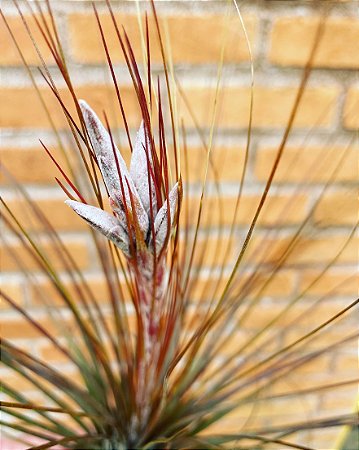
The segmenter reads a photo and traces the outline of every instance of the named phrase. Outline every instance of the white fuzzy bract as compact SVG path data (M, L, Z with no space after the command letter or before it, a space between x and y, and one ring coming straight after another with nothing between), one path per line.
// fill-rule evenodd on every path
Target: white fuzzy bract
M95 229L99 231L121 249L127 257L131 257L131 248L137 248L136 237L138 240L140 232L141 241L152 254L155 248L157 256L162 252L167 242L175 220L179 199L179 186L177 182L164 201L162 206L158 211L151 146L151 142L148 136L143 121L139 129L133 150L129 171L120 152L116 146L110 134L103 125L95 113L84 100L79 101L90 142L97 158L104 182L109 194L111 207L113 211L112 215L99 208L69 199L65 202L81 217ZM155 238L154 240L151 225L153 219L154 225Z

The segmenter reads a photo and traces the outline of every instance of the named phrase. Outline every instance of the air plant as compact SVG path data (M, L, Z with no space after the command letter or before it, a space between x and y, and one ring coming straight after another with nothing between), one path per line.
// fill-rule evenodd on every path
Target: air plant
M47 15L40 3L35 3L37 9L36 24L53 57L70 94L71 104L64 101L34 39L34 44L42 62L40 72L61 107L72 136L71 145L78 157L76 164L60 164L46 145L42 144L63 178L56 180L66 195L68 206L88 224L107 289L109 310L102 308L73 257L48 219L20 185L13 181L53 246L72 287L57 269L37 235L29 231L3 200L5 226L21 243L62 300L64 308L56 307L38 288L38 297L45 304L54 327L51 331L5 292L2 297L64 356L76 371L76 378L63 372L6 339L1 342L2 363L30 382L43 397L43 404L35 403L5 380L1 388L8 398L0 403L8 419L1 421L2 426L18 432L17 438L30 448L108 449L235 448L310 448L296 439L305 431L358 424L355 414L339 415L288 424L249 426L258 404L283 398L297 398L318 390L335 390L359 381L342 379L338 382L272 394L268 392L271 387L305 364L351 344L358 336L357 332L345 335L332 342L323 342L327 329L349 317L358 300L352 302L311 329L279 348L274 348L275 326L297 305L305 294L336 262L354 235L356 225L336 254L304 291L291 297L281 311L259 331L240 340L238 334L247 318L254 313L267 286L287 265L316 206L334 179L345 155L341 159L303 222L271 262L266 259L272 248L264 238L254 250L258 264L248 275L244 269L255 229L265 204L306 86L321 31L320 27L282 140L263 192L230 270L226 266L232 245L230 240L222 255L219 231L211 273L219 273L218 282L206 284L198 301L193 298L206 248L199 246L209 171L213 171L219 210L223 208L218 174L211 155L215 123L215 111L207 144L202 129L196 128L203 141L205 173L195 212L189 210L186 170L190 162L186 141L186 131L176 112L176 93L187 101L168 58L156 10L152 2L152 12L163 64L163 79L153 80L148 19L146 14L144 34L145 76L141 72L125 29L121 29L108 2L112 23L130 75L142 117L136 139L132 141L121 92L99 15L94 11L131 153L129 169L116 143L117 139L106 113L101 120L85 101L79 99L69 73L51 6L47 0ZM233 412L249 406L253 408L235 432L213 431L213 427ZM251 119L250 114L245 162L241 171L237 202L230 228L230 238L237 238L236 217L240 209L250 147ZM326 300L320 297L310 308L282 328L288 330ZM33 283L33 277L16 253L12 256L29 281ZM63 309L71 313L72 327L62 318ZM15 4L31 37L31 31L19 7ZM54 128L60 146L64 148L61 134ZM36 87L35 79L24 58L25 65ZM6 18L2 15L9 32L13 35ZM195 215L194 226L189 215ZM33 444L32 437L42 442ZM170 123L164 120L165 111Z

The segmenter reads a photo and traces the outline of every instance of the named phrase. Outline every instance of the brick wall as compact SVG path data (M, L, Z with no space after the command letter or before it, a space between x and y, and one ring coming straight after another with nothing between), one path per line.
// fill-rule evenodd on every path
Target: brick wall
M227 266L232 263L242 237L250 222L267 178L291 110L304 66L308 58L323 4L330 6L324 33L314 63L314 68L273 186L268 204L260 219L242 279L264 257L255 248L270 243L272 253L265 256L267 262L275 259L289 237L305 219L333 171L345 155L333 181L315 208L308 231L304 234L283 271L262 291L255 317L250 317L241 333L250 332L263 326L288 300L304 290L341 248L357 219L356 190L358 179L359 78L359 22L356 2L272 1L240 1L253 52L255 77L253 127L248 174L237 222L239 239L232 243ZM250 64L243 33L234 11L228 16L226 1L169 1L158 3L158 12L165 20L177 75L200 125L208 135L216 86L217 66L224 38L227 42L213 152L213 158L221 179L224 214L220 214L215 196L210 193L204 206L203 227L210 231L200 239L200 246L206 247L204 266L212 265L216 243L216 227L223 227L226 241L236 200L237 187L244 158L250 98ZM62 160L47 117L4 25L0 24L0 91L1 159L10 172L25 186L60 233L100 300L104 301L105 291L94 256L94 249L83 223L63 204L64 196L55 183L56 169L38 143L40 137ZM85 99L99 113L104 109L109 113L111 125L120 127L119 138L124 136L120 121L114 112L114 96L90 2L57 0L51 2L57 18L78 96ZM358 293L354 276L357 259L358 239L353 238L336 262L315 285L308 290L292 316L303 313L321 296L325 302L286 330L289 316L276 326L276 345L281 346L321 323L347 305ZM313 393L300 400L266 404L259 414L264 423L323 417L330 413L347 413L352 409L355 387L341 389L339 398L333 393ZM357 376L356 344L352 343L344 348L307 364L274 390L279 392L292 386L310 387L316 384L340 381ZM41 318L45 313L38 302L38 288L32 285L19 273L10 254L15 251L29 270L36 268L19 244L10 238L7 249L2 250L2 286L17 302ZM61 358L32 328L23 324L17 315L2 304L2 333L55 364L62 364ZM135 130L139 123L139 110L114 35L110 30L110 17L103 2L97 1L98 7L120 82L131 129ZM203 157L199 138L183 101L179 101L179 107L188 130L190 201L191 209L198 204L198 187L204 172ZM29 64L36 66L39 61L12 2L3 0L2 8ZM114 8L129 33L137 55L141 59L135 3L114 1ZM338 430L327 430L323 433L310 432L300 438L314 448L333 449L338 437ZM349 319L339 323L312 345L328 343L355 330L357 310ZM34 71L46 103L50 106L51 118L59 129L65 128L64 117L41 77ZM15 195L8 179L2 175L0 181L4 196L22 220L27 221L26 208ZM242 409L218 426L218 430L235 430L247 420L249 411ZM56 303L56 295L40 276L38 283L42 291ZM159 51L154 44L153 57L155 70L161 72ZM53 65L52 56L41 44L46 63ZM193 293L194 299L201 294L200 284ZM29 228L41 231L29 221ZM213 184L214 174L210 171L209 180ZM11 375L13 382L24 383ZM61 271L61 260L55 263Z

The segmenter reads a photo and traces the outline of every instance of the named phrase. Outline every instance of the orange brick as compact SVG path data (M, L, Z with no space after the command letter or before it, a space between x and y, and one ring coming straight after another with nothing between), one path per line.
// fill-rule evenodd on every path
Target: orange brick
M357 220L358 214L358 208L357 193L353 191L339 191L341 192L329 193L324 196L316 208L314 215L314 220L319 226L338 225L350 225L354 226Z
M32 88L2 88L0 92L0 115L2 119L1 126L10 128L29 127L43 128L49 126L47 117L35 92ZM253 122L254 127L284 127L287 123L296 93L296 88L283 87L273 88L257 87L255 91L255 104ZM321 126L330 125L334 119L335 101L339 93L335 87L307 88L293 126L308 127L319 121ZM232 88L226 87L223 92L223 98L219 101L218 120L218 125L225 127L244 127L248 126L249 100L249 88ZM79 98L85 99L102 118L102 111L106 110L111 125L122 124L120 113L116 112L116 118L112 113L115 102L115 94L111 87L101 86L81 86L76 91ZM210 126L212 121L212 101L208 100L214 97L214 89L188 88L186 92L199 123L204 126ZM130 126L138 127L140 120L139 108L133 88L129 86L120 87L125 107L127 120ZM66 122L54 96L45 87L41 92L57 127L64 127ZM60 89L60 94L71 112L75 112L70 100L68 92ZM183 113L186 125L192 127L192 120L184 108Z
M214 275L209 278L201 277L194 277L188 296L194 301L211 300L214 290L217 289L216 298L220 297L228 280L228 276L223 275L222 279L220 279ZM291 294L294 284L294 272L290 271L284 271L279 273L268 282L268 284L261 293L261 297L267 296L274 297L281 297ZM265 274L256 279L252 286L246 294L245 298L251 298L255 296L259 289L261 289L268 277L269 276ZM249 276L240 274L239 276L240 280L238 283L234 283L235 288L235 292L240 291L246 287L246 283L249 282Z
M297 91L297 87L275 87L255 86L254 93L253 127L284 127L288 122ZM328 85L329 86L307 88L304 94L294 122L294 127L310 127L317 123L321 126L327 126L333 123L335 111L335 101L340 93L336 87ZM250 89L243 87L227 87L222 88L218 98L217 121L218 126L230 128L247 127L248 123L250 99ZM199 123L203 126L210 127L213 119L213 107L215 96L215 89L209 88L192 88L184 89L185 93ZM184 120L187 127L193 127L193 122L186 108L182 106Z
M331 292L335 295L357 295L358 291L358 282L356 278L357 273L354 269L353 271L337 272L334 270L330 270L323 275L308 291L305 295L321 296ZM307 289L312 282L320 275L320 272L316 271L303 272L300 284L300 291L308 290Z
M204 434L209 432L218 433L225 431L231 433L237 434L239 429L249 431L252 427L255 429L267 427L270 425L275 426L281 426L303 422L308 420L308 414L315 409L317 402L316 397L308 397L306 402L300 397L285 398L273 400L261 400L261 396L254 397L252 401L240 406L230 413L225 415L223 419L211 426ZM257 442L254 440L246 441L241 439L241 444L251 446ZM272 450L278 450L278 444L271 446L269 445L264 446ZM301 444L305 443L302 439ZM314 447L319 449L321 447Z
M7 339L12 339L16 338L20 339L29 338L38 338L44 335L34 327L27 321L24 319L9 319L1 318L1 323L0 325L2 336ZM53 322L48 319L41 318L41 320L37 319L43 328L52 334L56 332Z
M251 279L249 275L239 275L239 282L235 285L239 292L244 288L246 293L245 298L251 298L259 296L262 297L278 297L289 296L294 288L295 272L287 270L278 272L275 276L271 277L270 274L262 273L259 270L254 273L254 277ZM249 287L247 287L247 283L249 283Z
M53 305L64 305L64 302L61 296L54 286L47 281L45 281L29 287L33 304L36 305L43 304L42 296L40 293L44 295L48 304ZM110 297L105 279L98 278L86 280L88 288L90 289L96 301L100 303L105 303L109 304L110 300ZM80 303L80 299L78 291L72 282L64 282L65 287L68 291L70 296L74 299L78 306ZM128 294L124 281L121 285L122 290L128 300ZM88 296L86 293L85 297L88 301ZM81 288L82 292L85 292L83 288Z
M319 182L325 182L329 180L332 174L336 172L335 181L352 181L354 182L358 180L358 168L357 166L359 147L355 146L346 148L340 147L327 148L323 146L322 148L318 147L299 148L293 147L289 147L285 148L284 152L274 178L275 183L291 182L296 183ZM255 163L255 174L258 180L262 181L266 181L269 175L278 150L275 148L260 147L258 150Z
M300 375L305 376L310 373L324 373L328 372L329 376L330 368L330 362L332 358L332 354L325 354L320 356L306 362L295 368L296 375Z
M326 238L309 239L303 238L299 243L288 260L289 263L297 263L301 264L313 262L324 262L330 260L336 256L343 246L346 240L347 236L331 236ZM359 238L353 238L344 250L337 262L342 262L355 263L357 260L357 251L359 243Z
M61 363L68 363L69 361L68 357L62 352L52 344L46 344L40 347L40 358L49 363L54 363L52 362Z
M347 240L348 235L332 235L334 236L311 238L302 237L298 240L292 251L286 260L286 265L302 265L315 263L327 263L337 256ZM279 260L288 247L290 240L289 238L276 239L255 237L248 248L246 256L246 260L252 262L257 261L274 263ZM352 238L336 262L339 263L356 263L357 259L358 238ZM262 251L258 251L258 249L265 249Z
M1 290L13 301L17 304L22 305L24 301L24 297L23 286L18 282L19 283L11 282L4 282L0 283ZM0 298L0 309L7 309L12 308L10 304L5 300L1 297Z
M222 182L238 182L240 179L244 162L244 148L216 147L211 150L211 161L207 176L208 181L220 180ZM181 156L182 168L184 178L190 183L202 183L204 178L207 155L207 151L203 148L189 148L187 153L188 163L188 173L185 172L185 162L184 155Z
M9 371L4 374L2 374L2 377L5 383L13 388L23 392L34 390L34 385L26 378L21 376L21 375L14 371ZM9 400L12 401L14 400Z
M32 65L36 64L36 65L40 64L40 60L23 23L21 18L18 16L7 16L6 19L17 42L28 64ZM2 50L0 56L0 66L22 66L22 61L9 33L3 21L0 28L0 42L2 42ZM52 64L54 61L49 50L36 25L35 21L30 15L24 14L25 19L27 22L44 58L47 63Z
M50 126L47 116L34 89L25 87L23 88L4 88L0 89L0 108L1 126L7 128L24 128L28 127L41 128ZM99 115L103 120L103 115L102 111L106 111L109 122L113 126L122 122L120 112L116 112L116 117L112 113L113 109L116 103L115 94L111 87L103 85L98 85L90 86L79 86L76 90L78 98L86 100L90 105ZM128 86L120 87L128 123L132 126L138 127L140 123L140 118L138 106L134 90ZM48 108L51 112L51 116L57 128L66 126L67 122L63 113L54 95L48 89L44 88L40 90ZM73 104L70 98L69 92L64 89L59 89L60 94L65 104L71 113L76 117Z
M276 303L270 304L261 304L253 308L248 318L245 323L245 326L259 330L266 325L272 320L277 320L272 326L281 328L287 325L308 327L313 329L322 323L334 316L347 306L347 304L343 302L325 301L317 305L313 306L309 303L299 301L288 308L287 312L285 309L288 305ZM276 319L281 315L280 319Z
M56 231L73 230L83 230L87 228L86 222L81 219L78 215L74 213L72 209L67 206L64 202L66 198L64 193L64 199L39 199L35 201L36 205L49 221ZM39 221L25 201L21 200L16 201L15 200L7 202L7 203L13 213L22 224L26 224L26 228L28 231L33 230L39 231L44 229L43 225Z
M215 63L219 61L224 38L227 42L225 56L225 62L237 62L249 59L244 39L244 35L237 17L227 18L223 15L200 14L202 15L170 16L162 16L159 21L163 18L169 33L168 37L171 45L171 55L175 63ZM75 13L68 16L68 21L71 40L71 50L73 58L77 61L93 64L102 62L106 60L97 24L93 14L83 14ZM117 14L116 19L120 27L124 25L138 61L142 63L141 42L137 15ZM109 14L101 14L100 18L106 37L111 56L114 62L124 62L120 46ZM151 58L156 63L161 63L161 55L159 47L157 33L151 15L149 19L150 28ZM247 16L243 18L252 43L255 35L256 21L255 16ZM163 39L165 34L163 26Z
M221 237L217 240L216 238L209 238L207 239L199 238L197 242L196 249L194 256L193 262L194 266L198 265L205 266L218 266L219 264L223 264L223 260L227 264L233 260L233 247L232 242L226 237ZM229 244L229 250L227 254L227 252L228 242Z
M354 410L356 402L355 399L357 392L357 388L354 384L343 387L337 388L339 392L335 392L327 393L324 397L321 406L321 408L332 411L340 409L344 409L347 414L350 410ZM358 364L355 365L358 367ZM340 395L337 393L340 392Z
M278 18L274 21L271 37L271 47L269 53L269 58L272 63L287 66L301 66L305 65L309 58L310 52L313 45L317 27L319 22L319 18L291 16ZM346 68L350 69L359 68L359 57L357 49L357 43L359 39L359 23L357 19L353 17L331 17L326 21L324 30L317 53L313 62L313 66L317 67L338 68Z
M285 376L274 383L269 387L268 392L269 395L274 395L280 393L289 393L295 390L300 390L311 389L322 385L340 381L339 378L333 378L333 380L330 380L330 373L329 376L326 372L322 373L316 373L314 372L310 374L308 373L306 377L298 376L296 374L294 370L293 372Z
M50 126L45 111L44 111L35 91L33 88L2 88L0 91L0 97L1 101L0 112L1 121L0 123L2 127L12 127L16 128L21 127L42 127ZM58 123L64 123L61 113L54 97L53 98L48 90L44 90L43 93L44 99L52 113L53 118ZM22 114L18 114L20 110Z
M243 367L245 370L251 364L258 361L258 359L263 359L267 357L278 350L278 345L275 339L273 341L264 343L262 337L257 341L255 347L250 346L244 351L241 350L244 345L246 345L253 336L253 328L240 325L231 333L228 340L220 347L220 354L224 356L231 356L235 355L240 358L246 355L253 349L255 352L255 360L253 354L248 362ZM230 365L234 366L234 360Z
M70 333L72 337L77 337L81 334L79 328L73 316L59 321L59 315L55 315L51 316L47 314L40 317L33 313L29 315L34 318L37 322L40 325L51 335L55 337L58 336L63 336ZM36 338L43 337L48 342L46 336L34 327L30 322L20 316L18 319L11 319L1 318L1 328L3 336L8 339L15 339ZM88 321L83 314L84 322Z
M259 402L258 407L258 413L263 416L271 417L274 416L278 416L282 417L285 410L285 414L294 417L298 414L298 417L305 417L309 410L313 410L315 407L318 399L314 396L307 396L304 404L302 399L295 396L291 398L284 398Z
M291 224L300 223L306 216L308 208L308 199L306 195L302 194L295 194L291 196L279 195L277 196L269 195L258 219L258 225L273 226L279 226L282 224ZM258 204L255 200L254 203L257 207ZM249 208L253 211L253 206ZM250 216L253 217L254 213Z
M243 430L244 429L248 432L250 432L251 428L256 428L264 426L261 415L256 413L256 407L255 403L250 403L252 404L241 405L231 413L227 414L220 420L214 423L207 428L203 432L203 436L221 433L225 432L231 434L229 433L237 434L239 429ZM241 439L241 445L253 445L254 440L248 441ZM251 417L250 421L247 419Z
M314 351L326 349L326 356L334 360L341 351L347 351L356 346L355 338L345 344L341 344L340 348L328 350L330 346L334 345L343 340L343 338L355 333L355 325L349 324L349 320L343 320L340 323L338 318L331 323L335 325L327 325L321 332L317 332L314 336L303 341L303 348L309 353ZM282 341L282 346L290 345L300 339L301 339L319 325L324 323L327 318L324 318L316 327L308 326L304 323L296 327L291 327L285 331ZM331 365L333 382L339 381L343 377L343 373L340 367ZM341 317L350 318L350 313L348 312ZM353 314L354 309L350 312Z
M356 86L352 86L348 91L346 98L344 109L344 116L343 120L344 122L344 126L349 129L359 129L359 112L358 114L359 106L359 88Z
M25 183L48 183L55 184L55 177L59 177L60 173L43 149L37 148L14 148L4 148L0 150L1 160L4 166L17 181ZM51 149L52 154L61 166L66 170L63 158L60 151ZM2 172L0 175L0 184L11 184L11 181L7 179Z
M306 217L308 200L307 196L297 194L292 196L278 195L268 196L258 220L258 224L264 226L268 226L299 223ZM204 200L201 219L201 227L223 225L230 226L233 220L237 201L237 197L228 197L222 196L221 201L221 207L216 197L208 197ZM251 223L260 200L260 196L256 195L246 195L241 198L236 219L236 223L246 225ZM199 202L197 198L189 198L189 211L191 211L189 219L191 225L195 225L197 219ZM182 219L184 224L186 218L185 209L185 204L182 207Z
M27 270L34 270L39 268L33 258L32 259L24 247L19 244L13 244L5 248L1 248L1 267L3 271L18 271L20 270L17 264L13 259L10 254L16 254L18 258ZM68 241L64 243L69 252L75 260L80 269L84 269L88 267L89 263L88 246L84 241L79 239L76 241ZM64 266L56 251L56 249L51 243L44 243L41 247L55 268L59 270L64 269Z
M193 279L190 279L190 283L188 293L188 297L192 302L211 301L216 289L216 297L219 298L225 286L227 280L224 276L220 281L217 277L213 276L209 278L201 277L193 277Z
M349 353L344 353L338 354L337 358L336 359L336 366L346 372L350 372L354 373L358 371L359 365L359 356L357 351L351 354Z

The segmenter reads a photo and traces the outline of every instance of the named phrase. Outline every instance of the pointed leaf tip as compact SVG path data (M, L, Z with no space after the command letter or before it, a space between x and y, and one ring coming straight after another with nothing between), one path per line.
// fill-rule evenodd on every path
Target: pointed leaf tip
M82 99L79 99L78 102L80 106L81 110L85 110L90 108L86 101Z
M157 206L155 186L151 172L153 173L153 164L150 139L146 135L144 121L142 121L137 134L135 143L132 154L130 168L130 174L139 196L148 215L150 215L150 191L151 195L153 212L154 216L157 214ZM149 173L149 167L151 168Z
M168 200L169 201L165 200L155 219L155 223L156 249L156 253L159 254L162 250L166 242L167 237L169 237L171 230L174 225L175 218L176 216L176 212L181 194L181 183L177 182L174 186L170 192L168 196ZM168 230L168 204L169 202L170 212L170 230Z
M88 205L72 200L66 200L65 203L69 206L83 219L93 228L101 233L110 240L128 256L129 256L129 239L124 227L117 218L105 211L94 206Z
M136 213L140 223L142 232L146 235L148 227L148 216L146 211L143 206L141 198L138 193L122 156L106 128L105 128L96 114L85 101L81 100L80 104L84 119L91 143L97 157L103 179L111 198L116 202L119 209L123 207L120 205L126 203L127 209L132 210L131 204L130 191L135 201Z

